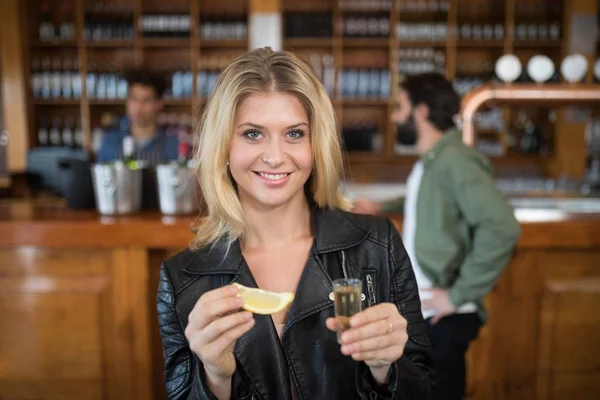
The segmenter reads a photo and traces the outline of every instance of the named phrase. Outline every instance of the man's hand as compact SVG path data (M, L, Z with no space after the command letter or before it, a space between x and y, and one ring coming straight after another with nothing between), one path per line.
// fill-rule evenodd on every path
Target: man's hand
M443 317L450 315L455 314L457 310L456 306L451 301L449 295L449 291L445 289L433 288L429 289L423 289L419 291L423 294L422 305L423 310L435 310L435 315L431 321L432 325L436 324Z

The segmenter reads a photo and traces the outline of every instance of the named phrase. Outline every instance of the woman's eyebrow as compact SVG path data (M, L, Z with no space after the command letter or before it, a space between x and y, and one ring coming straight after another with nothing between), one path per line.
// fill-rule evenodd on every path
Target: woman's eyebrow
M237 126L236 129L239 128L244 125L252 127L258 129L266 129L263 126L249 122L245 122ZM308 124L304 122L301 122L287 127L284 129L291 129L296 128L303 125L309 126Z

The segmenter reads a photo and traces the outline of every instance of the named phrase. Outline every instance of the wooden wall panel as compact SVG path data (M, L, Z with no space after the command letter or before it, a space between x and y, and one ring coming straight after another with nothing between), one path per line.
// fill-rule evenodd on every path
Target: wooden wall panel
M0 248L0 314L2 318L0 331L0 398L17 399L152 399L149 312L146 302L148 286L146 250L142 249L124 248L99 250L93 249L48 249L33 247Z
M485 301L491 317L477 339L471 346L468 353L468 398L480 400L497 399L529 399L598 398L600 383L598 379L600 346L595 338L600 330L600 315L596 311L600 302L600 251L566 250L521 250L516 253L495 289Z
M600 345L597 338L600 327L600 315L597 311L597 306L600 299L600 279L583 280L579 279L559 281L551 281L546 284L540 317L539 356L537 375L537 399L562 399L567 397L586 399L598 398L600 394L600 359Z
M26 91L29 86L25 72L23 48L25 48L26 42L20 33L22 32L20 8L24 2L17 0L1 0L0 5L0 12L2 16L2 22L0 26L0 59L2 59L0 77L1 75L0 88L2 92L2 102L4 121L4 129L8 130L10 135L7 151L9 171L13 173L22 172L26 169L26 156L29 145L29 131L27 113L27 95Z

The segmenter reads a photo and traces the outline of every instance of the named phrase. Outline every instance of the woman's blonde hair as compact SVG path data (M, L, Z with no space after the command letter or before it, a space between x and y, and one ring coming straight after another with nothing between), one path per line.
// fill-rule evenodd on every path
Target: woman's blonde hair
M313 170L305 188L307 194L318 207L350 210L350 203L340 192L339 185L343 172L342 150L334 110L326 91L309 66L292 53L285 51L274 51L267 47L254 50L238 58L219 75L213 95L209 99L197 130L195 152L197 162L196 175L199 182L207 214L195 230L196 236L191 248L200 248L222 237L227 237L230 244L245 232L245 219L234 182L227 167L230 143L234 129L234 119L238 107L243 100L255 93L280 92L294 95L303 106L309 119L313 160Z

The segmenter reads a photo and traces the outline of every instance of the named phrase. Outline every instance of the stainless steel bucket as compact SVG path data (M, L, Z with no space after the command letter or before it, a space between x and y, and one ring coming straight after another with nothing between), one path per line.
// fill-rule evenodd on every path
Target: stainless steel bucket
M197 211L195 195L196 182L195 177L191 168L187 166L183 166L176 163L170 163L156 166L160 209L163 214L171 215L180 214L190 214Z
M139 211L141 206L142 188L142 169L132 169L128 167L123 163L118 162L113 164L96 164L92 166L92 174L97 210L104 215L124 215L134 213Z

